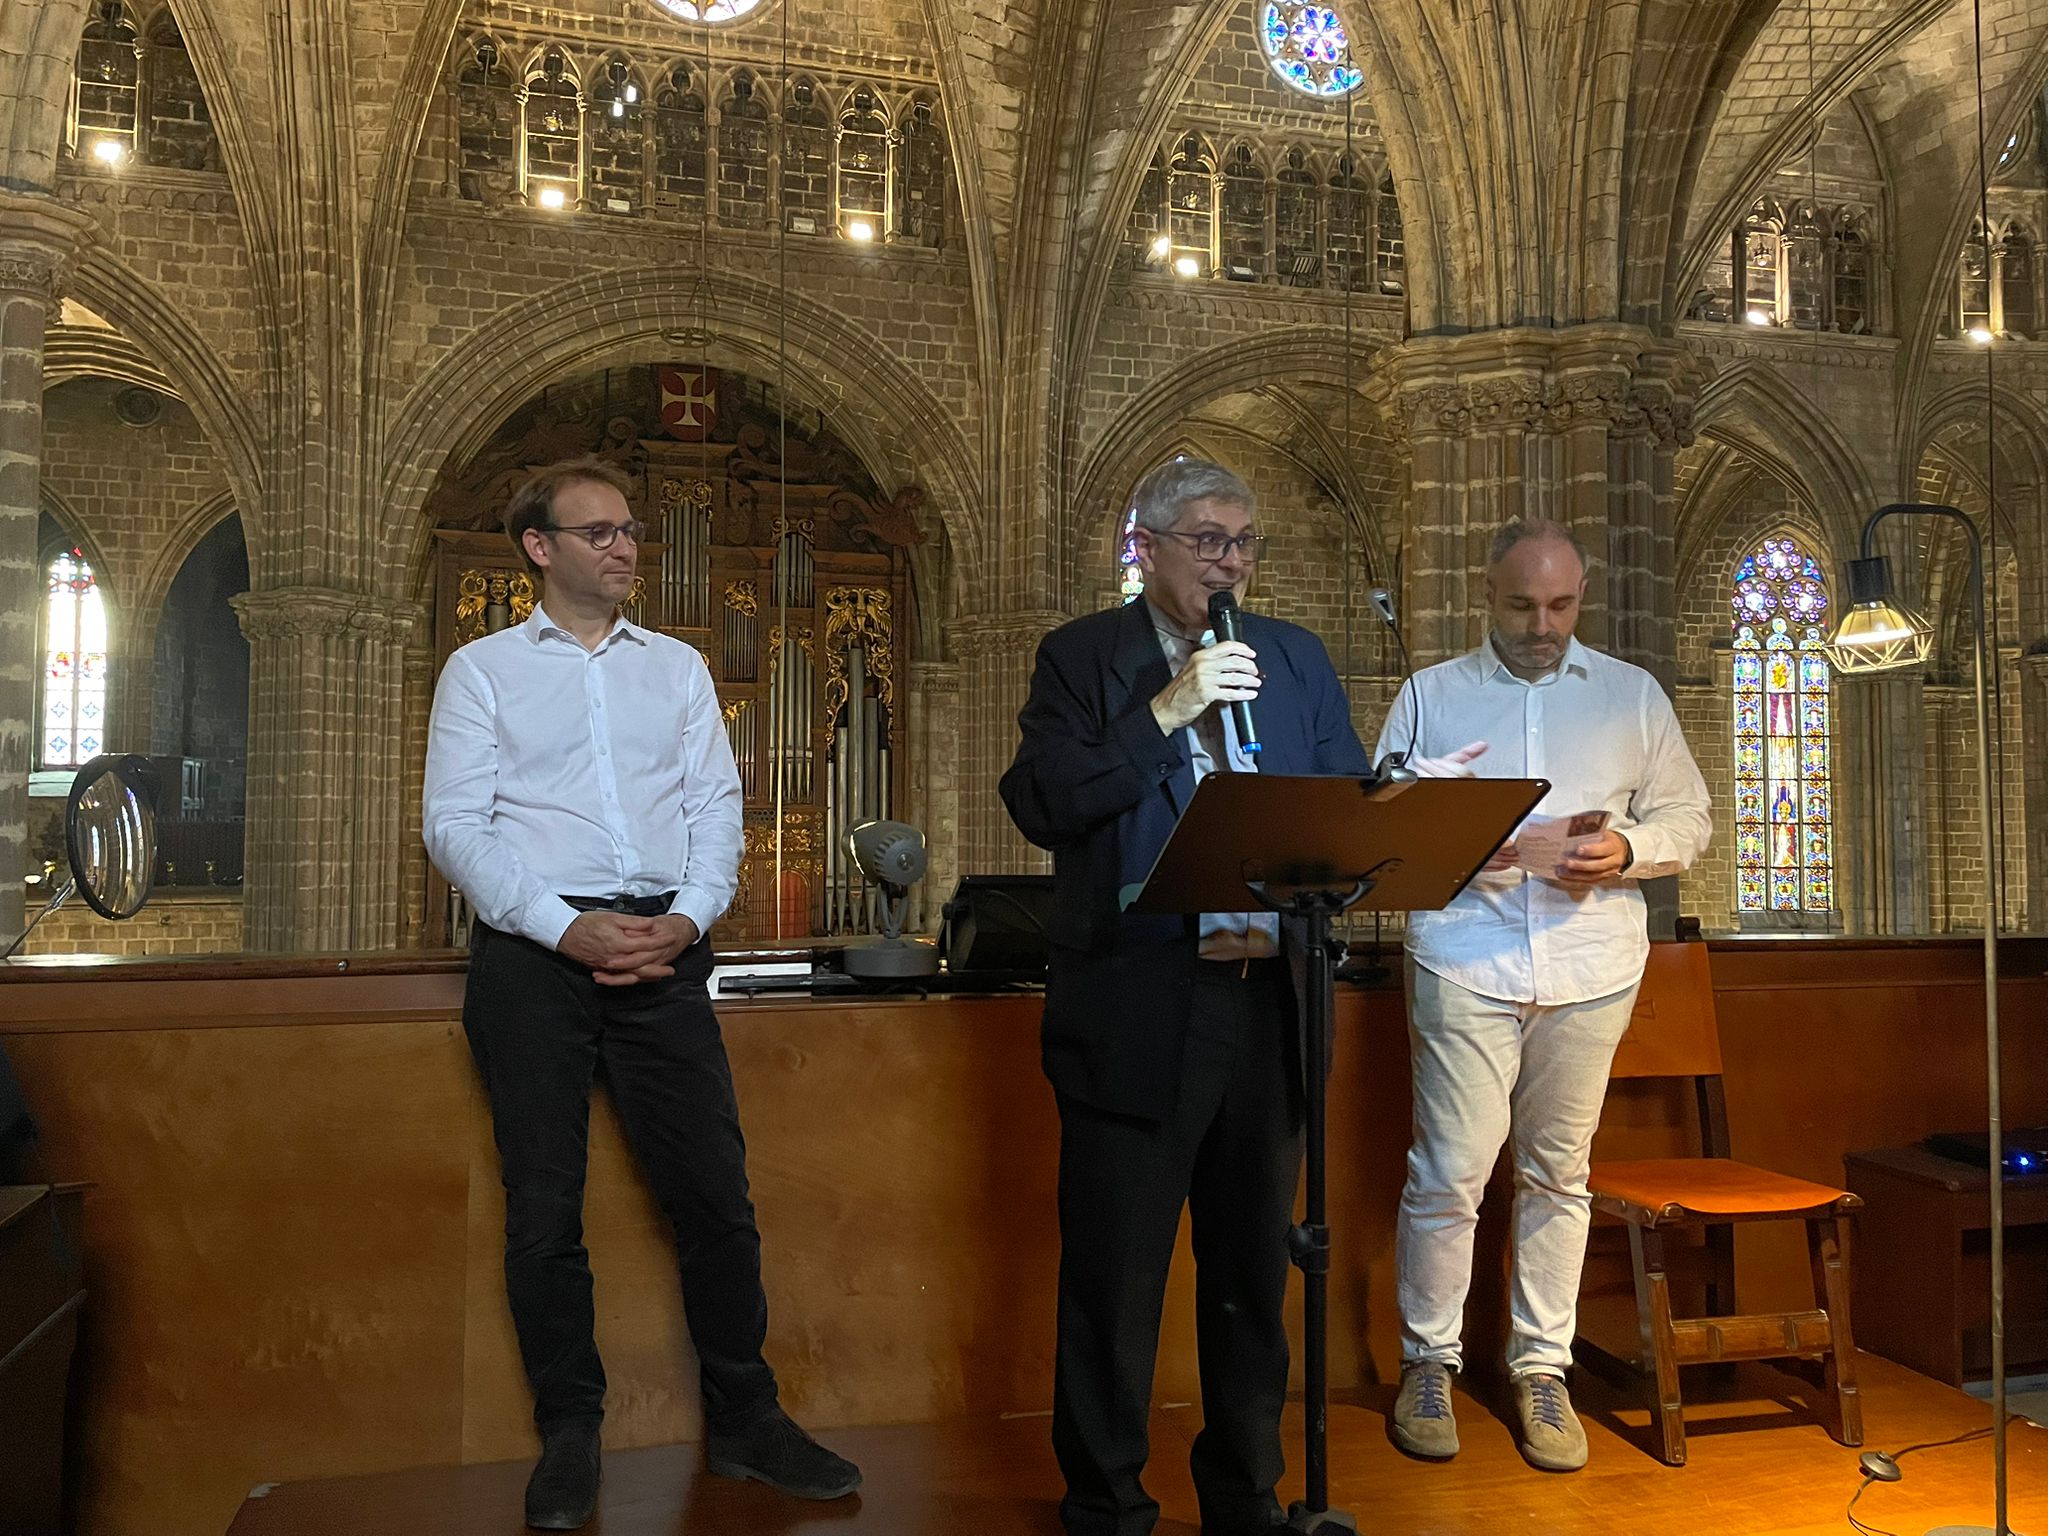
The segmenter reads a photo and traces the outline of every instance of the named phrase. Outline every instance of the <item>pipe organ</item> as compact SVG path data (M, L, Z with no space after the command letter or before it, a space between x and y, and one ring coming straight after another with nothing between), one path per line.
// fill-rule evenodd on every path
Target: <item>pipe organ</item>
M614 395L576 429L544 411L443 482L433 501L437 518L437 664L462 643L523 619L543 597L497 526L506 500L529 466L593 449L638 479L634 512L650 524L629 617L683 639L704 654L712 671L745 802L745 852L738 894L716 936L727 943L794 942L869 933L879 926L878 902L845 855L845 833L862 820L907 816L907 722L897 703L898 658L909 655L910 548L926 538L914 515L924 496L914 485L883 499L839 445L780 428L730 373L715 387L735 408L699 440L655 436L654 420L626 414ZM426 930L429 944L465 943L468 915L460 894L430 871Z

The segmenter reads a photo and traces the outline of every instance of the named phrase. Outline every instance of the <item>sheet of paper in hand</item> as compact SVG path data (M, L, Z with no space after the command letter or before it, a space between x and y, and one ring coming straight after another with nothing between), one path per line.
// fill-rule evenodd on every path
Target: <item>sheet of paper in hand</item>
M1562 817L1530 816L1515 833L1516 867L1543 878L1555 878L1564 858L1604 831L1611 820L1610 812L1601 810L1582 812Z

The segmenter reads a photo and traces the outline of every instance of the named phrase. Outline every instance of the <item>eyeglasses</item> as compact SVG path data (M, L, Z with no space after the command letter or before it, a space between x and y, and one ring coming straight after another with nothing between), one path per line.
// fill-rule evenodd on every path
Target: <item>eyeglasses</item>
M644 540L648 526L644 521L634 520L623 523L601 523L588 525L568 526L549 524L542 525L540 531L561 534L574 534L586 540L594 551L602 551L609 548L621 534L636 545Z
M1164 530L1146 530L1156 534L1189 541L1198 560L1207 563L1218 563L1234 550L1245 564L1257 563L1267 542L1267 535L1249 532L1232 538L1215 532L1192 533L1168 529Z

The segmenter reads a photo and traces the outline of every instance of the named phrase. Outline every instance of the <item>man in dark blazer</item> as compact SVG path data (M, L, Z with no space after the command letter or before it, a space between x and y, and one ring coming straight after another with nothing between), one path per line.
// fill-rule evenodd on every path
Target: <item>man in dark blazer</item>
M1058 1211L1062 1235L1053 1436L1067 1488L1060 1512L1069 1536L1145 1536L1159 1511L1140 1483L1163 1297L1182 1207L1190 1207L1197 1272L1196 1317L1204 1419L1191 1456L1205 1536L1243 1536L1281 1524L1279 1420L1288 1378L1286 1237L1301 1158L1300 934L1270 913L1214 913L1188 917L1124 914L1119 893L1143 882L1203 773L1368 774L1337 673L1318 639L1290 623L1244 614L1242 641L1201 645L1213 592L1244 592L1260 547L1252 490L1221 465L1184 457L1151 472L1136 490L1135 553L1147 580L1141 599L1067 623L1041 642L1016 757L1000 789L1023 835L1054 854L1057 887L1042 1052L1062 1118ZM1244 754L1226 706L1251 700L1262 754Z

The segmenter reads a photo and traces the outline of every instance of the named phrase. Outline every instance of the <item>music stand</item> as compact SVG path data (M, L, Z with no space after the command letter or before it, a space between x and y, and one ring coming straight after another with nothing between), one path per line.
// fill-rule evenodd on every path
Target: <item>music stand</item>
M1386 785L1372 778L1216 773L1202 779L1143 885L1125 888L1123 906L1130 912L1174 914L1246 911L1248 902L1306 921L1308 929L1308 986L1303 1019L1306 1179L1305 1220L1288 1231L1289 1258L1304 1275L1305 1498L1290 1508L1287 1527L1299 1533L1358 1529L1352 1515L1328 1509L1326 1330L1330 1238L1325 1206L1325 1072L1332 1034L1333 982L1328 943L1332 918L1360 903L1372 910L1438 910L1450 903L1550 789L1546 780L1430 779Z

